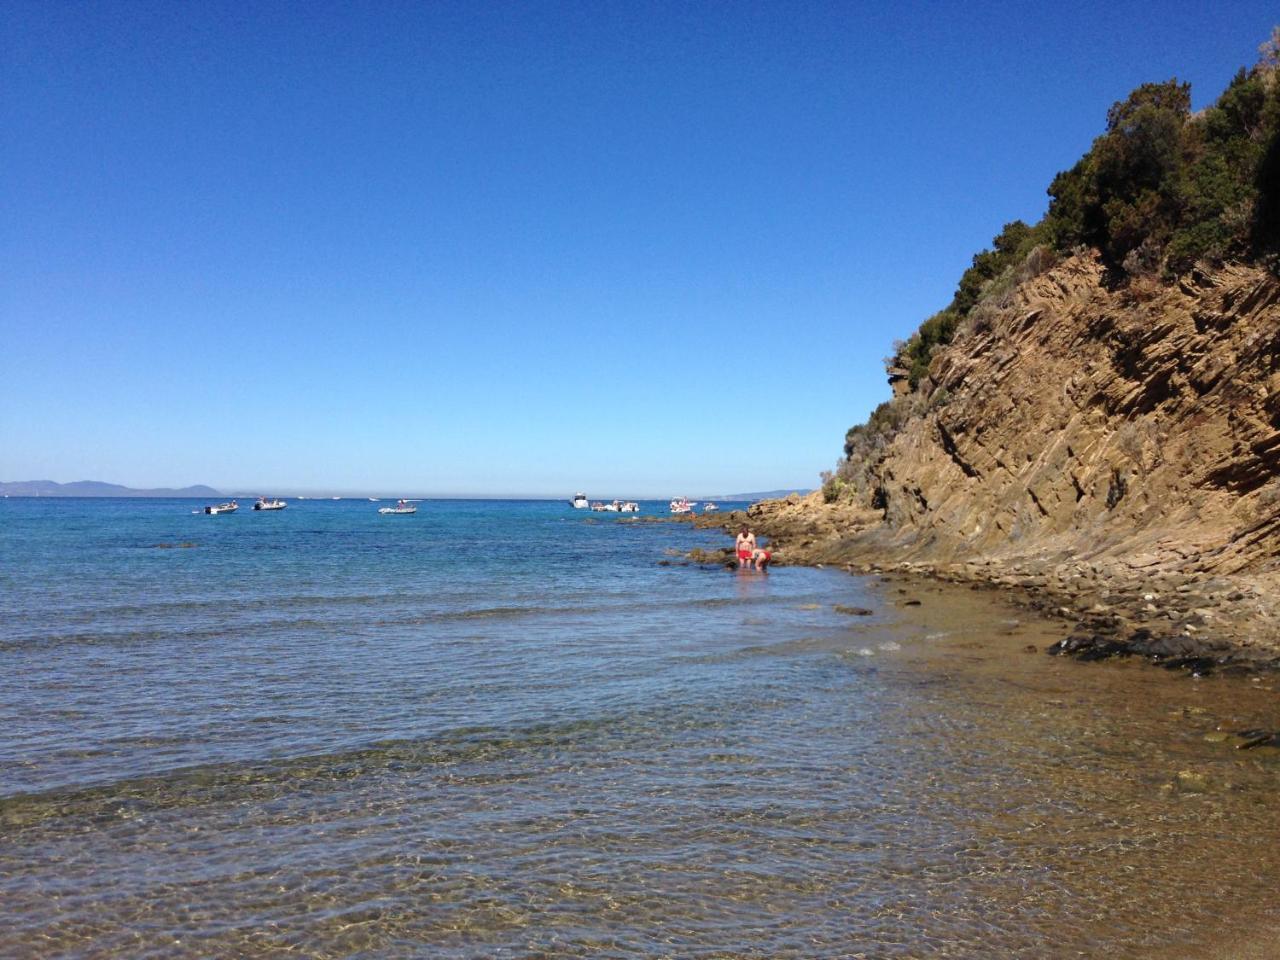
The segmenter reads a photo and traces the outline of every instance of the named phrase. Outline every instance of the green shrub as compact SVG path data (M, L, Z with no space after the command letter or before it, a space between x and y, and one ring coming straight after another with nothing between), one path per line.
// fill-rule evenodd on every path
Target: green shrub
M825 503L832 504L840 501L845 493L849 488L849 484L841 476L826 474L822 487L823 499Z
M1280 106L1274 49L1280 28L1257 67L1240 70L1216 103L1195 117L1190 112L1190 86L1173 80L1158 84L1144 84L1109 110L1106 131L1076 165L1055 177L1049 189L1051 200L1046 217L1036 229L1061 253L1081 242L1096 248L1118 278L1161 266L1171 276L1185 272L1200 259L1219 260L1248 253L1251 242L1255 249L1275 249L1280 218L1280 161L1275 139L1280 128Z

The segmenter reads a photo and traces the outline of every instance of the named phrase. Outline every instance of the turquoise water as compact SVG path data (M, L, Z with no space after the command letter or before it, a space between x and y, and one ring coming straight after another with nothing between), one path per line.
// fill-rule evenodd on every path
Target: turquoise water
M779 568L764 576L677 564L687 549L728 545L725 537L677 523L632 523L547 502L424 501L417 516L384 517L367 501L295 501L283 512L204 516L194 500L0 500L0 956L789 957L1192 956L1230 923L1262 923L1278 871L1274 800L1280 769L1272 757L1238 755L1204 739L1218 722L1257 720L1276 703L1271 684L1180 681L1156 670L1083 666L1020 653L1062 636L983 597L910 586L922 608L899 608L905 587L828 570ZM835 603L875 608L870 619L837 614Z
M4 599L0 644L9 671L0 705L0 726L11 732L0 759L8 791L34 791L96 783L194 764L255 760L354 748L386 737L435 737L461 726L521 726L593 716L609 705L635 708L668 697L711 695L715 678L652 660L657 638L665 654L696 640L696 623L681 615L681 607L731 601L765 604L805 593L804 580L740 582L657 565L670 551L721 543L722 538L673 524L630 524L549 502L442 501L422 503L416 516L381 516L371 501L295 501L284 511L205 516L198 501L9 499L1 505L0 584ZM645 503L645 514L665 512L665 505Z

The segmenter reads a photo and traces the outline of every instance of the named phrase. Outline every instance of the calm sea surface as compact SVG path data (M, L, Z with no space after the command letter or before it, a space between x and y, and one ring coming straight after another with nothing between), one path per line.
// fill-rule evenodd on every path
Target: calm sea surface
M1143 665L1081 665L1023 652L1062 637L1063 628L1020 620L990 595L796 568L755 576L679 565L680 553L729 541L681 524L630 523L548 502L424 501L417 516L380 516L370 501L293 501L285 512L203 516L195 500L0 499L0 957L198 957L1213 957L1228 943L1258 943L1275 922L1280 860L1280 759L1214 742L1217 725L1280 725L1274 680L1183 679ZM871 607L871 618L839 614L834 604Z

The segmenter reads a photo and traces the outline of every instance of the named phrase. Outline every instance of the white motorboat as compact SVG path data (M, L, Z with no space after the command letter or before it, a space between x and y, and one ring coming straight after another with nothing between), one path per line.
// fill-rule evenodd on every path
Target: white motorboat
M234 500L219 504L206 506L204 509L204 513L212 515L235 512L238 508L237 502Z
M697 505L697 501L691 501L684 497L671 499L669 506L671 514L688 514L693 512L693 508Z
M571 504L574 509L587 509L589 505L588 499L584 493L576 493L572 500Z
M717 512L719 508L718 509L718 505L713 502L707 502L704 506L704 513Z
M281 510L286 509L287 503L283 499L259 497L252 508L256 511Z
M639 504L632 501L625 502L618 500L614 500L608 503L598 502L591 504L590 509L595 512L639 513Z
M400 499L395 507L385 507L379 508L378 513L385 515L410 514L416 514L417 507L403 499Z

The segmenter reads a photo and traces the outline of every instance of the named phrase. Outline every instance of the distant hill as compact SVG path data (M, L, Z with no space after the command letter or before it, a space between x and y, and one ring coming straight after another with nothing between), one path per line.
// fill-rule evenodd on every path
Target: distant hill
M0 495L16 496L70 497L221 497L220 493L211 487L200 485L178 488L137 489L98 481L81 481L62 484L46 480L0 482Z
M775 490L747 493L723 494L712 497L702 498L706 500L743 501L752 501L781 498L785 497L792 493L803 495L813 492L813 488L784 488Z

